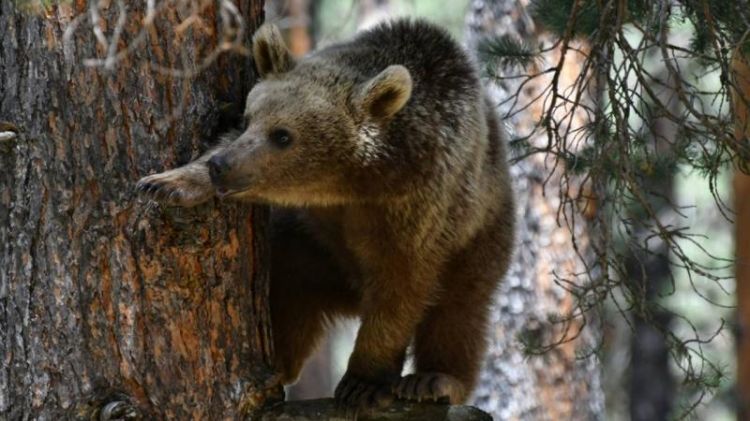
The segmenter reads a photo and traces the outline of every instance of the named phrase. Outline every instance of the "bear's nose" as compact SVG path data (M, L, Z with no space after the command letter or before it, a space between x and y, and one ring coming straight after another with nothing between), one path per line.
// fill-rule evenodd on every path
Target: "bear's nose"
M222 176L226 173L229 167L226 157L221 154L217 154L210 158L207 164L209 170L209 174L211 179L214 184L220 181Z

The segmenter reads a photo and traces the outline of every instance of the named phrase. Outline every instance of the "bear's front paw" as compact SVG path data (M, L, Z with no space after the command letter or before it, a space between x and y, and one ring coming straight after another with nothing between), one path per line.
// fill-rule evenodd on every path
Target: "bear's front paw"
M150 199L157 201L164 204L183 207L192 207L207 201L214 195L214 190L207 177L201 177L196 174L191 174L190 170L182 168L172 170L147 176L138 181L135 188ZM203 181L201 178L207 178Z
M454 377L447 374L439 373L415 373L403 377L393 388L393 392L398 398L416 401L428 401L445 402L453 404L462 403L465 398L465 389L462 383Z
M341 380L336 388L334 396L338 405L350 408L360 408L364 409L368 408L383 407L388 405L394 400L394 396L391 392L391 383L381 383L368 380L346 373Z

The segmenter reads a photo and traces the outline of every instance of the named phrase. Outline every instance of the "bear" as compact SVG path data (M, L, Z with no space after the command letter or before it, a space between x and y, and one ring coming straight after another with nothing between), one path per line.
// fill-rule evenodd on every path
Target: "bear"
M330 321L340 317L359 317L361 323L346 372L333 393L337 402L348 407L384 406L394 399L464 403L474 388L486 348L486 334L493 293L507 270L514 243L515 212L504 133L494 107L484 91L474 61L446 31L423 20L403 19L387 22L298 59L292 57L277 27L265 23L253 36L252 54L260 79L247 96L242 129L226 135L216 147L186 166L142 178L136 186L146 197L170 206L195 206L213 199L240 200L271 205L270 305L276 367L281 383L294 383L306 359L315 348ZM401 375L408 349L414 360L415 373Z

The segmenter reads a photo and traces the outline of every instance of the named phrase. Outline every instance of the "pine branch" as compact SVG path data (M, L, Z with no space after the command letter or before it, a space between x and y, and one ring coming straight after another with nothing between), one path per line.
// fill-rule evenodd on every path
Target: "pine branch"
M481 61L492 66L525 68L541 58L540 54L532 45L525 41L517 39L509 35L504 35L496 37L486 38L480 41L478 49Z

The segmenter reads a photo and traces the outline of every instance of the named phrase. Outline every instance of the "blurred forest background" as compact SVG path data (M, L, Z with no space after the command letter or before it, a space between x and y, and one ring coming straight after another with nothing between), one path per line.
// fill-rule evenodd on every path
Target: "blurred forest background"
M732 170L725 163L713 183L707 174L682 165L656 182L680 209L679 216L665 209L660 217L680 219L678 225L691 227L691 232L700 237L697 244L685 240L680 243L685 255L699 264L717 271L722 283L696 276L667 261L649 263L649 295L663 310L650 322L618 310L617 294L605 300L598 322L601 338L594 352L601 363L600 380L606 406L602 415L611 420L640 419L644 420L667 419L679 416L687 406L697 419L716 420L735 419L737 405L735 392L736 374L735 342L732 329L735 309L733 268L727 259L734 255L733 217L728 217L716 203L717 198L728 203L732 196ZM487 6L481 1L457 0L442 2L430 0L270 0L266 6L266 19L276 23L284 30L291 49L296 55L303 55L310 50L350 37L355 31L369 27L385 19L400 16L422 17L443 26L466 44L471 36L471 18ZM357 326L355 322L342 322L337 324L319 351L306 367L300 382L288 390L289 399L301 399L330 395L344 371ZM711 338L700 344L702 355L694 362L699 365L709 362L717 367L720 374L710 380L715 386L692 408L696 395L704 395L704 389L686 381L670 355L670 350L663 333L652 325L665 327L681 338ZM670 42L687 47L695 29L686 21L671 28ZM664 73L664 63L658 54L644 57L653 74ZM710 92L719 82L719 71L707 71L700 83ZM479 398L476 404L499 415L497 407ZM511 26L517 15L510 11L506 19L496 24ZM664 136L676 136L679 132L673 129ZM527 359L540 358L528 354Z

